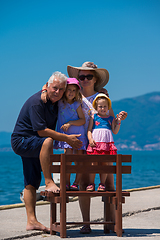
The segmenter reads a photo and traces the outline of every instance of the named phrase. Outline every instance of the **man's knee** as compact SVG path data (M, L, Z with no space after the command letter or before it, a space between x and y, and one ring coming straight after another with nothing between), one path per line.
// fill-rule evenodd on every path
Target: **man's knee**
M53 139L49 137L50 138L46 138L43 143L42 148L48 149L49 151L53 151Z
M30 158L28 157L34 158L38 158L44 141L45 141L46 138L44 137L33 136L27 137L19 136L17 137L12 138L12 147L15 153L23 157Z
M28 185L27 186L26 184L25 189L28 190L35 192L34 191L36 192L36 188L30 184Z

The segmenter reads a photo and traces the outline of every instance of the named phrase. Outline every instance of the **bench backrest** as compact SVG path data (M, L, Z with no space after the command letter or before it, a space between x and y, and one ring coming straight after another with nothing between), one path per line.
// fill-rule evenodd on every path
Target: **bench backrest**
M50 169L51 173L60 173L60 178L64 185L65 186L66 173L89 173L87 174L94 173L105 173L116 174L116 188L118 187L122 188L122 174L127 174L131 173L131 166L129 165L123 165L123 163L130 163L131 161L131 155L124 155L120 154L114 155L78 155L74 154L70 155L62 154L54 154L50 156L50 164L51 162ZM97 163L104 162L113 163L113 165L108 165L104 166L100 165L91 165L92 162L99 162ZM78 165L67 165L67 162L76 162L80 164ZM60 164L58 165L53 165L51 164L55 162Z

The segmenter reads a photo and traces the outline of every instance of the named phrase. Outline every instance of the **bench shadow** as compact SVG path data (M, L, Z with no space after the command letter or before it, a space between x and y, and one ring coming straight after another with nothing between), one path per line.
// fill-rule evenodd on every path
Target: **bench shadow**
M160 234L160 229L138 229L130 228L132 229L127 228L126 230L125 228L125 234L124 232L123 236L128 237L148 237L146 236L150 237L148 235L156 234Z
M102 230L96 229L92 229L92 232L89 234L80 234L80 230L78 229L68 229L67 232L67 238L85 238L90 237L94 238L95 237L112 236L117 236L116 233L112 232L108 233L110 234L106 234L103 232L103 228ZM137 237L135 238L142 237L150 237L150 235L155 234L160 234L160 229L135 229L131 228L131 229L128 228L123 230L125 231L122 236L125 237Z

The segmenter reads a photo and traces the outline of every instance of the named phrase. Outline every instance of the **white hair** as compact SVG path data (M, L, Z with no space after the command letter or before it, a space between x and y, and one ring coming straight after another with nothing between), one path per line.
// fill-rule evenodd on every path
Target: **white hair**
M54 79L57 77L59 78L57 79L61 82L59 83L63 83L64 81L66 87L67 85L67 79L68 79L66 75L61 73L62 72L57 71L55 72L51 75L51 76L48 81L48 88L52 82L53 84Z

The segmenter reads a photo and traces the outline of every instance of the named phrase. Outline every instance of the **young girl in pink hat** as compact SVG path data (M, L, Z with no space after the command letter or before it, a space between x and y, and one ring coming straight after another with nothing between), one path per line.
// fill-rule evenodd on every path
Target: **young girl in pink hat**
M87 140L85 134L84 126L85 122L85 117L82 110L81 106L82 96L80 92L81 86L80 88L79 81L75 78L69 78L68 77L66 90L62 98L58 103L58 113L57 130L58 132L67 134L71 134L82 133L78 140L81 140L83 144L81 148L77 150L74 150L74 153L79 154L83 154L84 150L86 150ZM66 142L59 141L55 141L54 146L55 149L64 149L65 154L73 154L73 150L71 146ZM78 190L78 184L80 179L80 175L78 173L74 182L70 187L70 176L71 175L67 174L66 181L66 190Z

